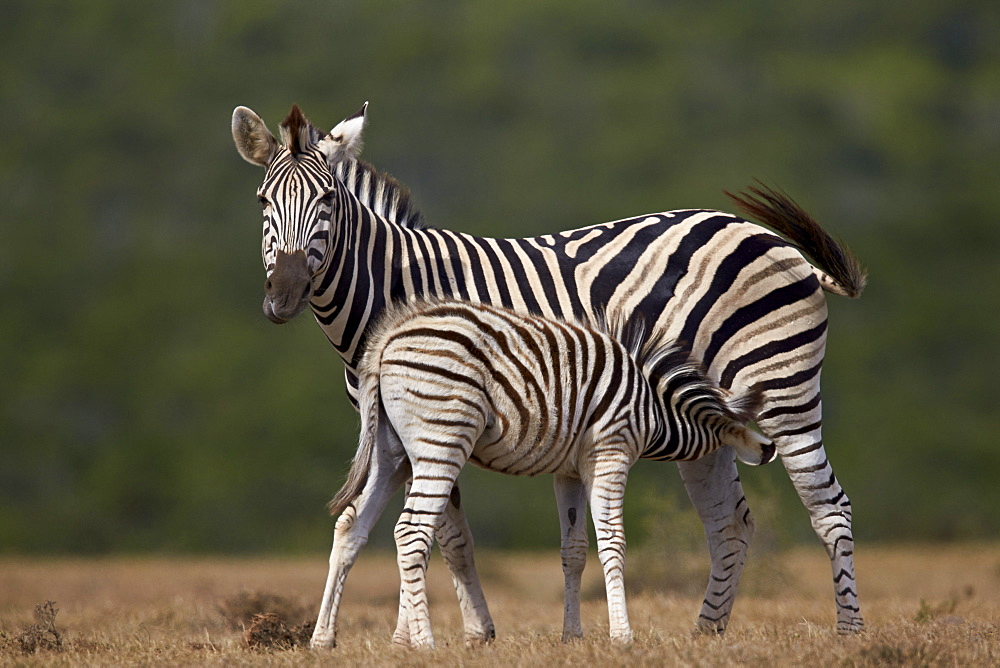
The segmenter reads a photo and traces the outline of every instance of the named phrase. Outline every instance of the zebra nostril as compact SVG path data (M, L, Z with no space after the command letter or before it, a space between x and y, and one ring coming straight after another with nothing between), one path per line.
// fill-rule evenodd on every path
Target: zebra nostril
M311 291L311 285L307 283L307 284L304 288L302 296L303 301L304 300L309 299Z
M264 287L266 292L270 293L272 289L272 283L269 277L265 282L265 283Z

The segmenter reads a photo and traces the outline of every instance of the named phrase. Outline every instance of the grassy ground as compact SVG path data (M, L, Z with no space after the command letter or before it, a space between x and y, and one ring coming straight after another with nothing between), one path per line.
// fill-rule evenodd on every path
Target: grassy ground
M628 606L636 639L630 647L611 647L607 637L607 617L597 561L593 557L585 575L584 639L568 645L561 644L561 573L558 554L483 553L477 557L499 637L491 646L467 649L463 645L458 611L446 569L436 554L430 568L432 617L438 648L432 652L409 651L389 644L397 607L398 580L393 555L363 552L347 583L335 658L348 664L461 665L1000 665L1000 545L864 548L857 555L862 604L869 630L853 638L834 635L834 609L828 562L819 546L751 557L729 631L724 638L693 637L690 632L701 600L689 585L657 590L650 581L656 568L639 553L629 567L633 591ZM299 648L248 648L243 631L250 613L268 610L279 614L290 628L314 617L325 576L325 557L311 559L215 559L119 558L99 560L0 558L0 663L38 665L121 664L271 664L316 665L330 663L331 654ZM675 570L689 574L700 590L706 576L701 556L675 560ZM50 612L34 608L46 601L55 601L57 646Z

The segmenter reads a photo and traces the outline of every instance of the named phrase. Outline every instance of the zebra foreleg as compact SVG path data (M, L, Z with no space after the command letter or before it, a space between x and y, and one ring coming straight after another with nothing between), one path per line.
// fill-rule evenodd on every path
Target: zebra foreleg
M624 584L625 550L626 544L622 518L624 494L629 462L603 460L598 464L602 471L594 475L590 485L589 494L599 556L603 567L606 585L611 641L618 643L630 643L633 639L628 617Z
M579 478L556 474L553 479L561 530L561 547L562 567L565 580L563 642L583 636L580 612L580 596L581 580L586 561L588 545L588 537L586 523L587 496L585 487Z
M745 562L748 548L754 532L754 524L743 491L736 465L734 451L730 446L725 446L695 461L677 463L687 492L703 524L711 558L711 573L703 604L697 620L696 631L708 634L721 634L725 631L732 609L738 584Z

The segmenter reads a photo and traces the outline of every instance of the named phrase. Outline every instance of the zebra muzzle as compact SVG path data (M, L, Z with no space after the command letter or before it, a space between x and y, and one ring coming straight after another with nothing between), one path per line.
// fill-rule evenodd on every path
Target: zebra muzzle
M268 319L279 324L287 322L301 313L309 301L311 293L311 275L308 268L305 252L301 249L290 254L278 249L274 269L266 279L264 287L265 295L263 306L263 312Z

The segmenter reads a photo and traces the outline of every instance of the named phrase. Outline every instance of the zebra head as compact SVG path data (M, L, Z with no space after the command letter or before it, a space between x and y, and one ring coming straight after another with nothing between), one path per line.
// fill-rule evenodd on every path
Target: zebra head
M756 387L734 396L707 376L699 364L693 362L686 346L665 344L660 336L652 336L641 344L637 357L644 374L655 389L665 424L664 440L642 455L646 458L655 459L692 460L705 455L723 446L732 446L738 460L750 465L760 465L773 461L777 448L771 440L746 425L758 415L763 399L762 391ZM660 453L670 453L664 458Z
M345 119L325 135L312 125L295 104L280 126L280 143L268 130L260 116L247 107L236 107L232 120L232 133L237 150L244 159L267 170L258 194L264 217L262 254L267 276L265 283L264 314L274 323L284 323L298 315L309 302L313 291L313 279L324 271L329 260L328 251L338 210L343 206L344 188L334 171L339 162L355 158L361 147L361 138L367 103L357 113Z

